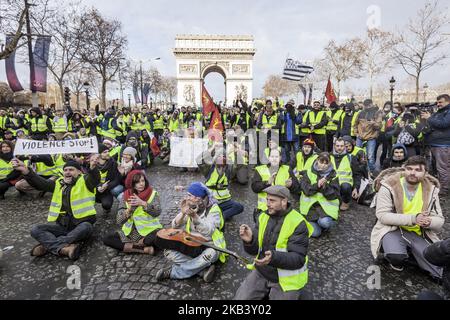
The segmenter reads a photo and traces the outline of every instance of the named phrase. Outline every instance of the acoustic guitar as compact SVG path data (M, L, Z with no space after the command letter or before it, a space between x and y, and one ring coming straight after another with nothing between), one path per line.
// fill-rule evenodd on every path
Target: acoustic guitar
M232 256L245 265L252 264L248 259L234 252L208 243L208 240L203 237L190 234L183 230L177 229L162 229L157 233L157 237L155 243L156 246L162 249L174 250L194 258L198 256L207 248L211 248L215 250Z

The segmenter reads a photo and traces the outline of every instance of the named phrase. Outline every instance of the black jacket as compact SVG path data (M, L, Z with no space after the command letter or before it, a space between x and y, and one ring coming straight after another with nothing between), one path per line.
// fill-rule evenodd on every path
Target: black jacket
M450 146L450 105L439 110L428 119L426 128L424 129L425 135L425 144L431 146Z
M72 190L73 185L69 185L65 188L63 188L62 205L61 210L67 213L58 217L57 223L61 225L70 229L84 222L88 222L92 224L96 223L96 216L91 216L81 219L77 219L73 216L72 211L70 204L71 188ZM24 177L29 184L36 189L47 192L53 193L55 189L56 183L55 181L45 179L37 175L34 171L30 170L29 174L24 176ZM97 168L89 170L87 174L80 176L79 179L85 179L86 186L89 191L93 192L100 183L100 174Z
M100 173L107 173L105 182L109 181L108 187L106 191L104 193L109 192L121 183L122 179L122 177L119 171L118 172L118 167L116 161L112 158L111 158L102 166L97 167L99 168ZM99 192L98 195L102 195Z
M274 216L270 216L264 235L262 249L259 259L263 258L266 251L272 251L272 261L266 266L256 266L256 270L269 281L274 283L278 283L278 275L277 268L288 270L293 270L300 269L304 266L306 259L309 242L308 230L306 224L303 222L298 226L288 241L287 248L288 252L278 252L275 250L277 241L285 218L288 213L292 211L292 207L290 204L286 211ZM258 255L259 247L258 241L259 221L257 221L253 235L252 243L248 244L244 243L244 248L247 253L254 256Z

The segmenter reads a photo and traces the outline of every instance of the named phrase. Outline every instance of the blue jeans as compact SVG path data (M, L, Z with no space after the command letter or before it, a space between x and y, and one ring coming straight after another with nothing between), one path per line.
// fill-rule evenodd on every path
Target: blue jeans
M110 191L113 196L117 199L120 200L119 198L119 194L120 196L125 190L124 186L120 185L118 185Z
M234 216L239 214L243 212L244 208L242 204L239 203L232 200L229 200L219 204L220 209L221 208L224 219L227 220Z
M293 152L294 156L298 153L299 149L299 145L298 141L284 141L282 145L282 163L287 164L289 164L291 160L291 152Z
M351 202L352 198L353 187L348 183L343 183L340 187L340 192L341 198L343 203L349 204Z
M372 172L376 169L376 159L377 143L377 139L373 139L366 142L367 143L366 150L367 148L367 153L369 170ZM356 145L361 148L363 147L363 143L365 143L359 138L357 138Z
M173 279L187 279L192 277L198 274L205 269L209 267L217 261L219 257L219 253L215 249L208 248L202 252L202 254L195 258L192 258L179 252L171 250L165 250L164 254L167 259L173 262L170 278Z
M54 255L59 255L59 251L66 246L72 244L78 243L86 240L92 235L93 231L93 225L88 222L83 222L77 226L72 230L68 230L68 229L56 223L51 223L34 226L31 231L31 236L36 240Z
M316 238L320 237L323 231L327 231L336 225L336 221L334 220L330 217L323 217L325 218L321 218L316 222L310 222L310 224L314 227L314 231L311 237Z

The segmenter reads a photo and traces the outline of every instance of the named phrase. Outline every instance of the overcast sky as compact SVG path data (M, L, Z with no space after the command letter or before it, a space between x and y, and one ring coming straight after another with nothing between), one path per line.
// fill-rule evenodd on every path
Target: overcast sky
M389 30L405 25L410 17L414 17L418 9L424 6L425 1L395 0L317 0L313 1L297 0L260 1L238 0L210 0L206 1L194 0L174 0L170 1L154 0L83 0L84 5L96 7L106 16L120 20L123 25L123 30L129 40L129 56L137 60L161 57L161 61L152 63L165 75L175 76L175 59L172 52L177 34L205 34L254 35L256 52L254 63L254 94L261 95L264 82L270 74L280 74L288 54L301 60L312 60L321 56L324 46L332 39L340 42L353 37L365 35L369 17L368 8L375 5L380 8L382 29ZM448 60L445 66L432 69L424 74L423 79L431 86L449 82L450 69ZM218 75L209 75L206 83L212 94L218 100L223 99L223 78ZM406 78L405 72L398 70L385 75L378 80L388 85L388 81L393 74L400 81ZM362 88L367 87L367 80L350 81L347 86ZM441 0L441 7L448 11L450 0ZM5 79L3 69L1 75Z

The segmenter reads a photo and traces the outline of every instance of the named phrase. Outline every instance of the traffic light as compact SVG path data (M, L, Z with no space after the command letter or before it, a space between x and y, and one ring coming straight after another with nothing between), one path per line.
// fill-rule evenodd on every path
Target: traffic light
M71 97L70 89L67 87L65 87L64 90L64 100L66 105L70 105Z

